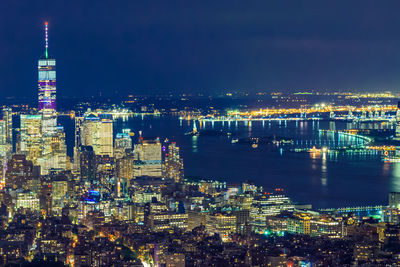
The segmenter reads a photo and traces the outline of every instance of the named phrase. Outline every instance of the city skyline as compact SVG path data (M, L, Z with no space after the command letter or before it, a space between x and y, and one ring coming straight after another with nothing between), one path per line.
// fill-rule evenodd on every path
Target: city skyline
M0 266L54 266L85 267L89 266L176 267L230 266L235 267L400 266L400 89L378 90L373 85L396 87L400 58L400 41L396 32L400 22L395 7L370 1L341 3L261 2L223 1L211 2L183 2L96 1L92 3L74 0L63 2L34 1L0 2L0 50L0 90L0 112ZM22 20L14 20L17 10L25 15ZM355 84L363 89L348 88ZM40 35L35 29L40 22ZM332 88L345 84L345 89Z

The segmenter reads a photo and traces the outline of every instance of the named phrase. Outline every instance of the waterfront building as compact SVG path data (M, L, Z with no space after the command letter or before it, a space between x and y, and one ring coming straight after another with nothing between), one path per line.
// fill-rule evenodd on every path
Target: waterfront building
M274 216L279 214L283 211L293 211L295 207L291 200L287 196L283 195L276 195L266 195L258 196L254 198L250 210L250 215L252 230L258 232L264 232L266 228L266 222L267 216Z
M324 236L332 238L342 238L344 235L344 226L343 221L340 221L332 217L324 216L319 216L317 217L313 216L310 221L310 234L314 236Z
M135 144L134 153L134 177L142 176L157 177L162 177L162 157L161 144L158 138L145 138L141 137L138 144Z
M115 136L114 152L115 158L118 159L124 157L126 154L126 150L131 150L132 148L132 140L130 134L130 129L124 129L123 128L122 133L117 133L116 138Z
M104 117L100 115L96 115L91 113L82 118L76 118L77 123L75 124L76 129L75 131L78 136L76 139L76 148L82 146L92 146L94 151L96 155L104 155L113 156L114 149L113 146L113 122L112 118Z
M287 218L287 228L288 232L296 234L304 234L308 235L311 233L311 229L310 224L311 217L309 214L303 213L296 213Z

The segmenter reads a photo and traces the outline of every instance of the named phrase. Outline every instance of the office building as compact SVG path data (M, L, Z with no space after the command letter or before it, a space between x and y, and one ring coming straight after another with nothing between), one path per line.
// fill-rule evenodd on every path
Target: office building
M141 137L138 144L135 144L134 153L134 177L143 176L162 177L162 159L161 144L158 138L145 138Z
M48 174L50 170L54 169L55 170L67 170L67 150L65 138L65 133L63 127L56 127L54 132L51 134L42 136L43 144L43 149L41 155L38 160L38 164L41 168L41 174L44 175Z
M124 157L126 154L126 150L131 150L132 148L132 140L130 134L130 129L124 129L123 128L122 133L117 133L116 137L115 138L114 151L114 155L116 159L118 159Z
M6 140L7 131L6 127L6 123L4 120L0 120L0 157L6 157L8 153L8 146Z
M267 216L275 216L279 214L283 211L294 211L294 205L292 201L286 196L277 194L275 195L265 195L259 196L254 198L252 204L250 208L250 222L252 226L252 230L258 232L264 232L266 228L266 222Z
M107 155L112 157L114 153L113 140L113 122L112 118L106 116L98 115L93 114L95 113L91 113L82 118L76 118L77 124L76 122L75 128L79 127L75 131L78 135L76 141L76 147L83 146L92 146L94 151L96 155Z
M127 155L126 155L121 158L116 159L116 174L118 178L122 178L127 180L128 181L128 185L130 185L130 180L133 179L134 175L134 165L133 160L134 162L133 156Z
M25 209L29 209L33 211L39 211L40 209L40 202L38 197L36 193L28 191L23 191L25 192L18 192L16 196L16 201L15 205L16 209L22 208Z
M220 235L223 240L226 240L230 234L236 233L236 228L237 224L236 222L236 218L237 217L232 214L227 214L218 213L214 214L208 214L206 217L206 230L210 233L216 233Z
M38 107L39 111L45 111L45 113L51 113L55 112L56 108L56 59L49 57L48 48L48 24L49 23L45 22L45 52L43 56L39 59L38 64L38 85L39 89L38 98L39 103Z
M37 165L37 160L41 155L43 147L42 132L41 130L42 126L42 115L20 115L20 143L19 147L20 151L19 152L26 155L28 160L32 161L34 165Z
M160 214L150 214L148 217L148 225L152 231L157 232L167 231L173 229L177 229L186 230L188 225L187 226L188 220L188 215L186 214L168 213L164 213Z

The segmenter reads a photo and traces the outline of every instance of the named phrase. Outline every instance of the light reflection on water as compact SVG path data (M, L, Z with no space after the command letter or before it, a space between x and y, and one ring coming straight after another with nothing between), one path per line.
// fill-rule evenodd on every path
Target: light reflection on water
M198 137L199 136L195 135L193 136L192 137L192 152L194 153L198 153Z
M291 152L284 148L282 155L278 146L260 145L256 148L252 148L250 144L231 144L231 139L251 136L256 137L273 135L291 138L301 145L318 146L348 142L357 142L357 139L339 135L321 133L318 129L344 130L349 128L374 129L392 129L392 124L370 123L332 123L328 121L310 121L304 122L294 121L264 121L255 121L249 123L234 121L225 123L217 122L197 122L198 130L222 130L233 134L229 136L188 136L183 134L192 130L193 124L181 120L177 117L164 116L156 117L144 116L132 118L127 121L119 120L115 123L114 134L124 128L131 128L135 133L135 139L139 130L143 130L143 136L159 136L163 141L165 136L172 141L176 141L181 148L186 176L198 176L210 179L223 179L227 181L236 183L248 179L252 180L266 189L272 189L276 187L284 188L295 201L303 203L311 203L315 207L334 207L376 204L387 204L387 194L391 191L400 191L400 163L383 163L379 153L334 153L320 154ZM65 126L69 151L72 155L73 139L73 126Z

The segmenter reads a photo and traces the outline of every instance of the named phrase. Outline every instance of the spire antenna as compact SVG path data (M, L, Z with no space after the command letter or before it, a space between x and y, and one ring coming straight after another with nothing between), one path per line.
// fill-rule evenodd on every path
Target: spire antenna
M46 20L45 25L45 57L48 58L48 23Z

